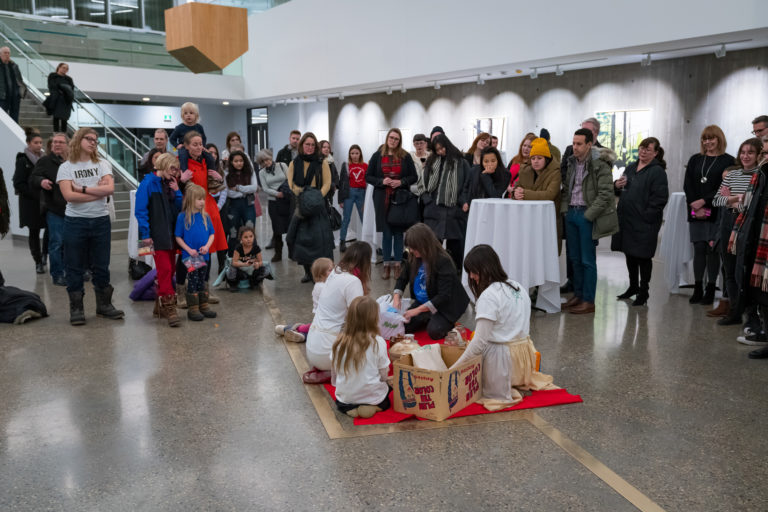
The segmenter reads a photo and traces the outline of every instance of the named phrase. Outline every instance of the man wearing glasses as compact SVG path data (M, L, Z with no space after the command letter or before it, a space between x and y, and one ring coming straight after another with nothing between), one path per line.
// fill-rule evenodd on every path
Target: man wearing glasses
M768 134L768 115L762 115L757 117L752 121L753 127L753 131L751 132L755 137L760 138Z

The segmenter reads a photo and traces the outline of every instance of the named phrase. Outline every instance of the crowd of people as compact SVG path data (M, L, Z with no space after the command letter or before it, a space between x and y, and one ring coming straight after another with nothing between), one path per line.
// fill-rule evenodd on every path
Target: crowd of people
M451 276L463 268L468 213L473 200L488 198L551 201L555 207L558 254L565 240L568 281L561 291L571 294L561 308L572 314L594 314L597 277L596 245L600 238L611 237L611 248L625 254L629 286L617 299L632 299L633 306L647 305L655 250L669 193L664 150L659 139L650 136L639 143L637 161L628 164L620 178L614 181L615 153L599 143L600 123L594 118L585 119L564 152L551 143L548 130L523 135L516 154L506 163L495 135L479 132L466 151L461 151L439 126L412 138L412 152L405 149L401 130L391 127L380 147L367 159L359 144L350 145L344 162L335 161L330 142L295 130L276 155L264 148L251 160L238 133L230 132L224 150L207 141L196 104L182 104L181 123L170 133L158 128L153 147L139 162L140 183L135 208L140 242L154 251L158 285L155 313L178 326L177 306L188 308L188 317L195 321L214 314L208 305L218 302L208 286L213 260L229 288L254 287L273 276L270 265L284 260L283 246L287 245L287 257L303 267L302 283L316 282L311 266L319 259L333 260L336 230L341 255L349 251L348 229L355 209L362 223L367 188L371 194L376 230L381 233L381 279L396 279L395 300L408 290L414 299L411 328L424 328L436 337L444 336L467 306L462 285ZM700 149L686 165L684 185L693 250L695 283L690 303L714 304L717 276L723 275L723 299L708 313L724 325L740 323L747 314L743 343L768 346L765 328L761 325L762 288L767 249L762 241L763 160L768 117L760 116L753 121L754 138L743 141L735 158L726 152L726 138L719 126L708 126L702 131ZM44 152L42 138L32 130L27 133L27 147L18 155L14 183L19 199L21 225L30 228L29 245L38 273L44 273L49 259L53 284L68 286L72 324L83 324L82 280L93 278L101 315L119 319L123 313L112 308L108 268L109 198L114 188L109 165L97 156L98 137L93 130L78 130L70 142L65 132L56 132ZM264 191L273 235L263 249L255 237L255 221L263 213L258 191ZM71 85L65 63L48 79ZM430 262L417 268L413 258ZM262 250L273 250L272 258L263 257ZM336 197L342 215L332 206ZM413 228L411 241L403 235Z

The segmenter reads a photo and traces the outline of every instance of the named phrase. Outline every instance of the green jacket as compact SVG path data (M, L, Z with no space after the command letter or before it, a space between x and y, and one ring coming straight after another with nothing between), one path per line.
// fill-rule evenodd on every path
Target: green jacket
M584 178L582 184L582 193L587 207L584 213L585 218L593 223L592 232L592 238L596 240L613 234L619 231L618 219L616 210L612 172L612 163L615 158L615 154L612 150L604 148L599 151L599 156L587 160ZM567 174L561 194L561 212L565 214L568 210L576 171L576 156L571 156L568 161Z

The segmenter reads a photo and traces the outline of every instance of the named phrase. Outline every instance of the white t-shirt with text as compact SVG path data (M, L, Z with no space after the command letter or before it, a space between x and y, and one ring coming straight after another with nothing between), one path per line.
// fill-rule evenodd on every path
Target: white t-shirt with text
M100 160L96 163L90 161L73 163L68 161L65 162L59 167L56 180L59 183L64 180L69 180L73 181L77 191L81 191L83 186L90 187L96 187L103 176L108 175L112 175L111 165L106 160ZM107 204L107 197L102 197L90 202L78 203L74 203L68 202L66 208L65 215L69 217L90 218L96 218L109 215L109 210Z

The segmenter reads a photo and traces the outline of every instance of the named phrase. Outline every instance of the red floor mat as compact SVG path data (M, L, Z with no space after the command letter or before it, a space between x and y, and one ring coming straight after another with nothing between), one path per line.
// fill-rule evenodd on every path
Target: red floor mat
M448 419L507 411L527 409L583 402L580 396L568 393L566 389L554 389L556 390L533 391L531 395L524 397L523 401L516 405L499 411L489 411L479 404L474 403L453 415ZM396 412L392 407L385 411L379 412L369 419L355 418L353 424L358 425L390 424L397 423L410 418L420 419L413 415ZM324 384L325 388L332 398L335 402L335 388L329 384ZM390 402L394 401L392 392L390 392Z

